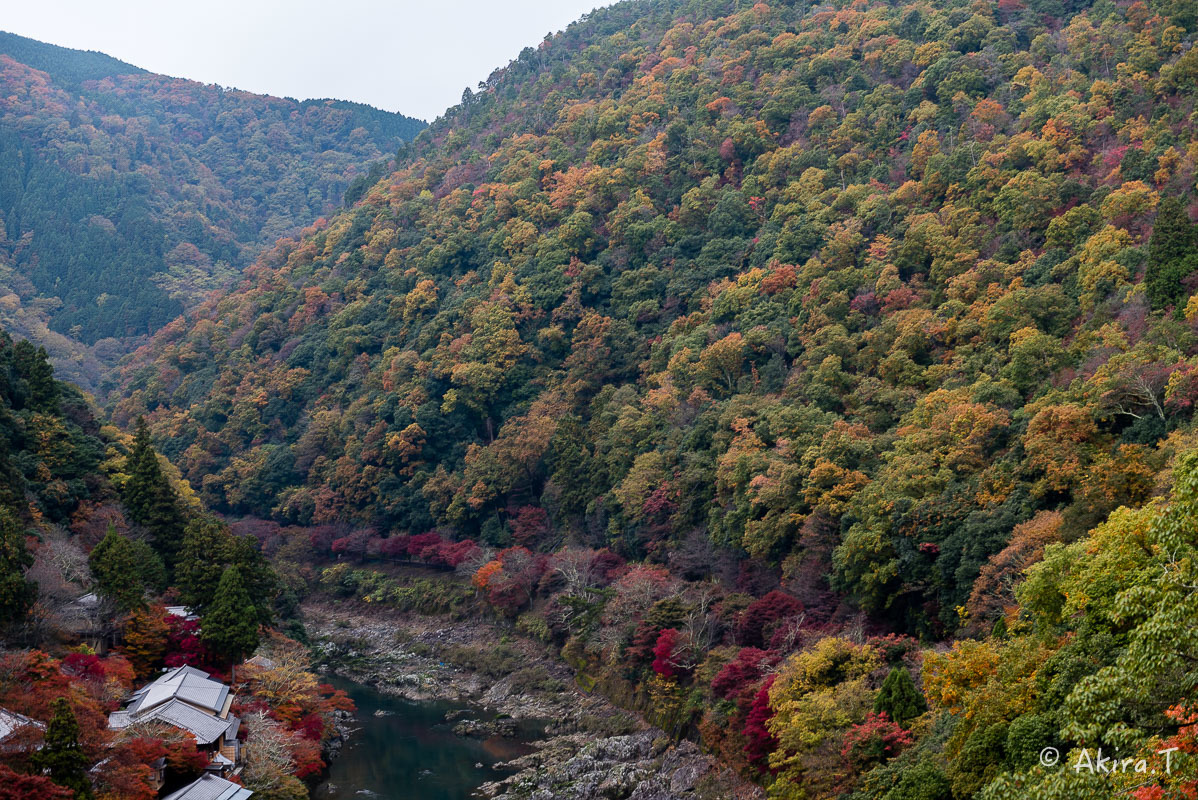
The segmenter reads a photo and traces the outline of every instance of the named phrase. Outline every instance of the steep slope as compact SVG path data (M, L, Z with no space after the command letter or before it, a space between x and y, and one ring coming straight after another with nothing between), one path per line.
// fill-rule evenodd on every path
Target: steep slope
M45 354L26 341L14 341L5 331L0 331L0 510L5 514L28 521L61 522L74 512L81 501L97 499L111 488L100 467L110 443L88 405L75 387L57 380Z
M1195 24L1186 4L1052 3L761 3L632 1L593 14L496 73L406 150L400 168L352 208L264 255L235 292L203 304L159 333L126 374L117 420L147 414L163 448L217 509L305 523L350 519L415 533L435 526L491 544L550 548L574 540L703 575L713 562L772 568L811 612L827 618L840 597L905 629L939 635L956 629L980 568L1037 512L1060 512L1062 539L1074 538L1121 504L1144 504L1172 454L1191 441L1197 346L1186 308L1193 245Z
M416 120L354 103L329 100L296 102L156 75L100 54L70 50L0 33L0 289L0 322L48 346L70 378L94 383L102 361L120 354L128 340L152 333L210 291L227 283L264 248L337 208L348 185L424 127ZM106 340L96 353L82 348Z

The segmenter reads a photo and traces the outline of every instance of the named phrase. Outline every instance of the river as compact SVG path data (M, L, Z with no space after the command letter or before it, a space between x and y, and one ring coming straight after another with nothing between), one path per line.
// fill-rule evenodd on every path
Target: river
M466 800L477 787L500 775L492 767L495 763L511 759L531 751L525 742L497 737L482 739L455 736L445 718L447 713L465 707L447 702L413 702L381 693L360 684L334 678L330 682L347 692L357 706L355 728L338 756L332 761L326 779L312 791L312 800ZM480 712L468 718L483 718Z

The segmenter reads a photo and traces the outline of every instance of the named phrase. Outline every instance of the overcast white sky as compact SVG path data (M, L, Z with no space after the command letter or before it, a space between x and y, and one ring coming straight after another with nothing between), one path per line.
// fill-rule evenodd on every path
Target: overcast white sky
M0 0L0 29L76 49L97 50L154 72L268 94L298 98L329 97L358 101L431 121L496 68L508 64L524 47L538 44L547 32L557 32L582 15L612 0L393 0L22 0Z

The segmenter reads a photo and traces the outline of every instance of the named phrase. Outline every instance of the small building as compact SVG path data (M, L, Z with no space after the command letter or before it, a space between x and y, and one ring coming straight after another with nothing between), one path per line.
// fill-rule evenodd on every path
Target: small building
M170 606L166 606L165 610L168 615L180 618L189 621L198 621L199 617L188 606L180 605L174 605Z
M246 800L253 795L252 791L232 782L210 774L205 774L194 782L167 796L162 800Z
M259 668L265 670L269 670L274 669L275 665L274 661L268 657L261 655L256 655L246 661L245 665Z
M230 712L234 697L228 686L209 677L209 673L184 665L168 671L155 680L133 693L122 708L109 715L109 729L120 730L136 724L163 723L188 732L194 737L200 749L208 752L210 759L207 769L221 775L234 770L241 762L241 750L237 735L241 720Z
M35 748L34 740L40 739L40 734L45 728L45 724L18 713L0 707L0 753L8 754L25 752Z

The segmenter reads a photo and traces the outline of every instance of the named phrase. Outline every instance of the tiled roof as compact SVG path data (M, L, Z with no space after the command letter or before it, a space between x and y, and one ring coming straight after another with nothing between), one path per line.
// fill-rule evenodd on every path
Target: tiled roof
M184 666L169 671L135 693L126 709L136 716L149 709L174 698L184 700L192 704L218 713L222 710L229 691L227 686L210 678L207 673L189 666Z
M21 714L4 709L0 709L0 740L5 739L19 729L26 726L32 726L40 729L44 728L44 724L31 719Z
M109 715L109 728L122 729L136 723L161 721L192 733L199 744L208 744L220 738L228 730L235 736L239 722L236 717L224 718L218 715L227 712L226 705L229 698L229 688L223 684L210 678L207 673L192 667L184 666L169 671L133 694L125 708Z
M199 744L206 745L220 738L229 727L229 720L220 718L177 700L172 700L135 719L137 722L162 721L192 733Z
M167 796L164 800L245 800L252 796L253 792L232 782L210 774L205 774L191 784Z

